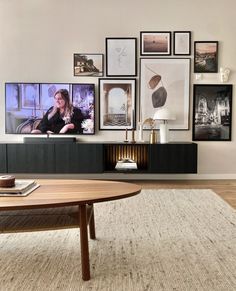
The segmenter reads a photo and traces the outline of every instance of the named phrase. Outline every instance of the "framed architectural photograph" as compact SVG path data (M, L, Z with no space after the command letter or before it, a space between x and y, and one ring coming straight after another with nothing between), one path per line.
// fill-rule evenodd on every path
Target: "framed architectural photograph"
M173 54L176 55L190 55L191 53L191 31L174 31L173 38Z
M143 122L149 118L153 118L155 112L161 108L167 108L175 116L175 120L169 122L169 129L184 130L189 129L189 98L190 94L189 90L190 74L190 58L141 58L140 65L140 114L139 119ZM146 129L151 129L147 125Z
M106 38L106 76L137 76L137 38Z
M160 31L156 32L148 31L141 31L140 34L140 54L143 55L171 55L171 32L169 31Z
M135 123L136 117L136 79L110 79L101 78L99 81L99 130L121 130L137 128Z
M21 87L22 104L22 108L29 109L39 109L39 84L29 83L23 83Z
M217 73L218 71L218 41L195 41L194 44L194 73Z
M202 85L194 84L193 101L193 141L231 141L231 130L232 108L232 85L210 84L200 84Z
M85 76L98 77L102 77L104 73L103 71L104 65L104 55L102 54L85 54L75 53L74 56L74 76Z

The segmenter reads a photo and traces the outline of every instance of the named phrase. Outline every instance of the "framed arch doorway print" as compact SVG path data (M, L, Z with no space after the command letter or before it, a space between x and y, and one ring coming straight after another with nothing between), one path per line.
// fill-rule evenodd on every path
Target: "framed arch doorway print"
M135 129L136 127L136 89L136 79L117 79L119 78L112 79L100 78L99 81L99 130L116 130Z

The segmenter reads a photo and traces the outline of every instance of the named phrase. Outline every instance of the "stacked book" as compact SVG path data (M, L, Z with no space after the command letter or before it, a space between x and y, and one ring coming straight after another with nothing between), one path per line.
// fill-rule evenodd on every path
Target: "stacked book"
M0 187L0 196L26 196L39 187L41 185L37 184L34 180L17 180L19 179L15 180L15 185L12 187Z

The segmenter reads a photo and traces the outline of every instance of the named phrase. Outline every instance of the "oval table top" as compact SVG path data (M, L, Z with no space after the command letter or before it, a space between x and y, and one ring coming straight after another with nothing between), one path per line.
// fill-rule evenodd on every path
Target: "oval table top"
M57 179L38 179L34 181L41 186L27 196L23 197L0 197L0 210L6 210L34 208L57 207L61 206L74 205L89 204L125 198L138 194L141 190L141 186L131 183L114 181L96 180L63 180Z

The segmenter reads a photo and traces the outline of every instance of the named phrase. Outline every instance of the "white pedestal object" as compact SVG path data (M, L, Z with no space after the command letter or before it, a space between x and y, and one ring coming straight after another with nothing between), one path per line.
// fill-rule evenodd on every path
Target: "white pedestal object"
M160 124L160 143L168 143L169 141L169 132L168 125L166 121L163 122L165 123Z

